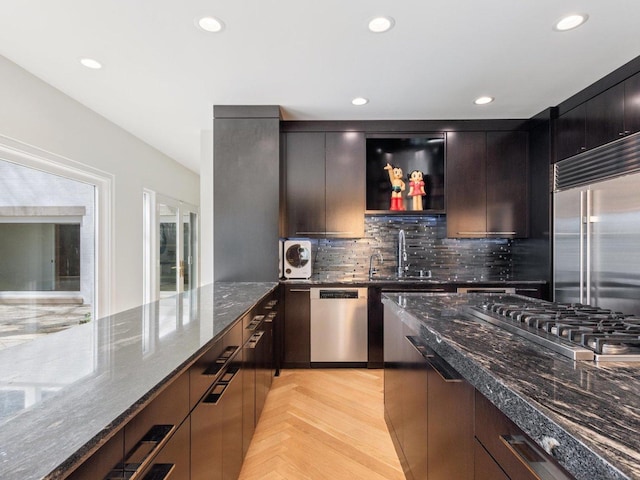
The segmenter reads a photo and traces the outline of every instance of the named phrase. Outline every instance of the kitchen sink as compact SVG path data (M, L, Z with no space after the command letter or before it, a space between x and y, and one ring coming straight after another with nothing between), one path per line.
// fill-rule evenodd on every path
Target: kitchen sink
M425 283L442 283L442 281L429 276L409 275L402 276L392 275L373 275L370 279L370 281L381 281L404 282L408 282L412 283L416 282Z

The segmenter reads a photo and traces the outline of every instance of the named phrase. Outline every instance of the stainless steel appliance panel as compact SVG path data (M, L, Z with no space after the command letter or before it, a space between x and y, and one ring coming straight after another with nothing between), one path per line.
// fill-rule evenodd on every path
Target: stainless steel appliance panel
M554 300L561 302L579 302L636 315L640 314L640 201L640 174L634 174L554 193Z
M367 288L310 288L310 337L311 341L310 352L310 362L368 362L368 327L367 304Z

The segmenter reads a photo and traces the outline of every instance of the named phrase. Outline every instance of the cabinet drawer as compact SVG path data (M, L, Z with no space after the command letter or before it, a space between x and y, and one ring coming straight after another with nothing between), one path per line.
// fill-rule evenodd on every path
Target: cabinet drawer
M474 441L474 472L475 470L474 480L510 480L509 478L476 438Z
M122 462L124 457L124 431L120 430L96 452L71 474L67 478L67 480L77 480L100 479L107 477L114 467Z
M143 437L156 425L170 426L175 430L189 414L189 376L187 371L176 379L125 426L125 453L128 455Z
M140 477L144 480L184 479L188 479L190 475L190 419L188 418L183 423L156 455L151 464Z
M510 478L521 480L540 480L567 480L573 478L560 467L551 456L547 454L519 428L481 394L476 391L475 396L475 435L482 445Z
M214 382L222 370L224 358L232 356L236 349L240 348L242 344L242 322L237 322L233 327L193 364L189 371L190 390L189 397L190 409L193 409L198 402Z

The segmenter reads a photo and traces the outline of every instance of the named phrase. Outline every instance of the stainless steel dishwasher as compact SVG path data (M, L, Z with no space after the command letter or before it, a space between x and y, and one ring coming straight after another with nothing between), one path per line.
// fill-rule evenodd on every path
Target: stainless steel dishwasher
M311 362L368 362L368 327L367 304L367 288L310 288L310 338L311 342L310 357Z

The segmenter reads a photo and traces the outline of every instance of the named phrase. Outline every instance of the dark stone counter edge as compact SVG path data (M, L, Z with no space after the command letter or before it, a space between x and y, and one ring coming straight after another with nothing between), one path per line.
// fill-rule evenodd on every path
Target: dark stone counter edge
M399 311L410 316L420 324L420 338L464 377L468 382L488 399L501 411L536 442L544 450L543 437L554 437L561 445L554 450L554 458L571 474L577 479L592 480L596 479L619 480L629 480L630 478L579 440L552 418L553 413L543 406L522 396L507 385L499 378L468 357L466 353L452 345L436 331L431 330L421 321L389 299L383 299Z
M160 382L139 399L94 437L47 475L43 480L55 480L64 478L71 473L95 453L117 433L137 414L156 398L174 379L188 370L196 361L200 357L231 329L244 315L254 308L266 297L278 288L278 283L246 309L234 320L191 355Z
M392 288L396 289L408 287L410 288L423 287L427 288L431 286L435 287L443 285L464 286L493 287L507 287L519 285L546 285L550 283L545 280L485 280L479 281L451 280L408 278L401 280L382 278L369 279L356 277L357 278L331 279L279 279L281 285L296 285L341 286L348 285L356 287L374 286L384 288Z

